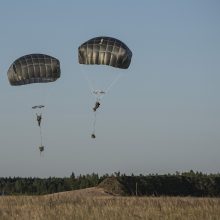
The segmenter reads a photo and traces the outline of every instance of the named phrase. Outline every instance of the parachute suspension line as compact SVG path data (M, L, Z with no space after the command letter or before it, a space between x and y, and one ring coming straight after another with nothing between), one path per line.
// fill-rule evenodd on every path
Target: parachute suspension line
M122 73L121 73L118 75L117 76L112 82L109 86L105 91L106 94L119 80L122 76Z
M40 136L40 145L39 148L40 154L41 156L44 150L44 148L42 138L43 140L42 133L42 128L43 127L39 126Z
M35 126L36 121L35 123L36 119L36 116L34 111L32 107L31 110L32 108L32 115L33 123Z
M40 131L40 146L43 146L42 141L42 130L41 126L39 127Z
M93 125L92 135L96 136L95 135L96 131L96 124L97 116L97 112L94 112L94 116Z
M44 150L43 142L42 127L41 123L43 110L45 106L43 105L34 105L36 106L32 106L32 112L34 117L36 117L36 119L35 124L37 120L37 123L39 128L40 142L39 148L40 152L40 156Z
M86 80L91 93L93 93L94 89L94 87L92 83L87 75L84 71L85 70L82 71L84 79Z
M47 93L46 85L42 84L44 85L40 85L43 87L42 90L41 103L39 104L44 105L45 105L47 98L49 90ZM42 110L43 112L43 109Z
M117 83L122 76L122 73L120 73L120 74L116 76L108 87L104 90L95 90L91 93L94 93L92 94L96 96L97 100L98 101L99 101L103 98L105 94L107 94L112 87Z
M115 77L107 88L103 90L99 90L95 89L95 87L92 81L84 71L84 68L82 71L83 74L82 74L84 78L87 82L87 83L92 95L93 95L100 100L97 101L100 101L106 93L108 93L111 88L117 83L122 76L123 74L121 73L119 74Z
M103 91L104 90L95 90L91 93L96 97L96 101L94 109L93 107L94 115L93 126L93 130L91 136L91 138L95 139L96 137L96 125L97 115L97 111L96 111L99 107L100 106L100 102L103 97L117 82L120 78L121 78L122 74L121 72L111 83L107 89Z
M100 106L100 102L104 95L116 84L121 77L122 75L122 73L121 73L114 78L111 83L107 88L106 90L94 90L94 87L90 81L89 77L84 73L83 74L83 75L87 82L91 91L92 95L94 95L96 99L96 101L95 105L93 109L94 113L93 126L92 135L91 133L91 138L95 139L96 137L96 127L97 115L97 111L96 111L99 107Z

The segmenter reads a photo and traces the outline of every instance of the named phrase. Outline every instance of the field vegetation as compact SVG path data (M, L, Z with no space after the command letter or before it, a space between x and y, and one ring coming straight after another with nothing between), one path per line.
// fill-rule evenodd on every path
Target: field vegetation
M4 196L0 197L0 220L18 219L27 220L42 219L49 220L60 219L93 220L117 220L154 219L197 219L202 220L213 219L220 220L220 199L218 198L177 197L137 197L133 196L127 197L110 195L100 188L93 187L86 189L41 196Z

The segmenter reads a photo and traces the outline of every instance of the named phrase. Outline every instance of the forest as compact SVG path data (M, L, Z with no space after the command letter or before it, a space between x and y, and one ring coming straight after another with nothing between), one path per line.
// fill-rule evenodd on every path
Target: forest
M120 185L121 189L122 195L127 196L183 196L208 197L220 197L220 174L207 174L191 171L187 172L161 175L157 174L139 175L131 175L121 174L119 171L112 174L99 175L95 173L83 175L75 176L74 172L68 177L61 178L55 177L44 178L30 177L26 178L20 177L0 177L0 195L42 195L66 191L88 188L89 187L103 187L103 183L108 184L108 179L112 179ZM114 186L112 182L108 185ZM114 190L113 187L110 191Z

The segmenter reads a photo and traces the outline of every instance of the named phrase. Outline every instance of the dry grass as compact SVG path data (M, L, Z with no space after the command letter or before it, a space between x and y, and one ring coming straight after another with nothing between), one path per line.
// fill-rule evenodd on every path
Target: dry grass
M64 219L79 220L83 219L88 220L105 220L112 219L117 220L154 219L196 219L203 220L213 219L220 220L220 198L201 198L179 197L127 197L113 196L106 193L102 189L90 188L91 189L80 190L55 194L46 196L6 196L0 197L0 220L16 219L27 220L42 219L51 220L57 219L61 220Z

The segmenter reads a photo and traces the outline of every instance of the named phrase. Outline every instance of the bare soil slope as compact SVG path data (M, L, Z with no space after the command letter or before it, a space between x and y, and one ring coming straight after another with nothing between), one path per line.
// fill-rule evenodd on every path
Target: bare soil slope
M62 198L60 197L66 198L70 198L77 197L75 198L81 197L79 198L91 197L95 197L112 196L111 194L106 191L102 188L94 187L89 188L84 189L69 191L56 193L48 195L45 195L45 197L57 197Z
M82 189L70 191L62 192L46 195L44 196L47 197L56 196L60 198L60 197L67 198L67 197L72 198L74 197L79 198L91 197L116 196L121 196L125 195L125 190L122 184L118 182L117 178L113 177L108 177L103 181L96 187L94 187Z

